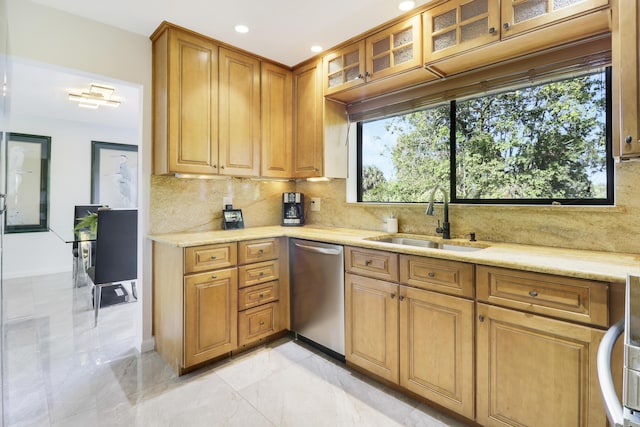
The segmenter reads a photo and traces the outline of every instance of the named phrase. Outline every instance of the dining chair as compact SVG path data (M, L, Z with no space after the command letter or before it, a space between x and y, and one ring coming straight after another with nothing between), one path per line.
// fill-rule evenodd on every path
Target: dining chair
M93 291L93 302L95 314L94 326L97 326L99 310L102 302L103 290L116 287L116 297L117 302L133 302L137 300L136 280L137 276L137 209L98 209L98 221L94 265L88 269L88 274L94 286ZM126 291L124 287L118 284L129 280L131 284L130 296Z

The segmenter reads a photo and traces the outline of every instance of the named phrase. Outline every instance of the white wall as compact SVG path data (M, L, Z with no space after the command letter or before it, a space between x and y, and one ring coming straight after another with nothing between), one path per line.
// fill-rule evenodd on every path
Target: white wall
M151 43L148 37L131 33L123 30L33 3L27 0L7 0L7 9L9 32L9 53L14 56L113 78L137 85L141 88L141 115L137 138L141 163L139 169L139 248L139 281L143 284L140 290L141 302L140 321L138 327L138 336L140 340L140 349L144 351L153 348L151 332L152 307L151 303L151 244L145 238L148 228L149 187L151 163Z
M49 227L57 234L44 232L30 233L6 234L4 244L4 278L19 277L71 271L71 247L62 240L72 238L74 204L90 204L91 162L91 140L137 145L138 140L137 129L99 127L82 123L12 115L9 120L8 131L13 132L47 136L51 137L51 146L49 192Z

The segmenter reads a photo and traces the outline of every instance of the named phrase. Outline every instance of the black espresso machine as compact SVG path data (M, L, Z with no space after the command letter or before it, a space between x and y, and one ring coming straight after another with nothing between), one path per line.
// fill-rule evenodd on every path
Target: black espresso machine
M282 202L282 226L300 226L304 225L304 197L303 193L297 192L291 192L287 193L283 193Z

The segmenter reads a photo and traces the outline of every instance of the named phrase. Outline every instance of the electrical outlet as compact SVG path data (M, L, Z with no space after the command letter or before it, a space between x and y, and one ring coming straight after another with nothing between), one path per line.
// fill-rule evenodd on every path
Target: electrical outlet
M319 212L321 209L321 199L319 198L311 198L311 211L314 211Z
M231 196L227 196L223 197L223 208L227 205L231 205L233 204L233 200Z

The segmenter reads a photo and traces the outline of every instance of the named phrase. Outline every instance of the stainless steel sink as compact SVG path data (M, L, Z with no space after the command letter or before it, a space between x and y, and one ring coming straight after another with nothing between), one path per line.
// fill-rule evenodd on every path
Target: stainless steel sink
M437 242L432 240L413 237L389 236L378 236L376 237L366 238L365 240L375 241L399 245L419 247L429 248L462 252L469 252L478 251L484 249L483 247L471 246L453 243L445 243Z

